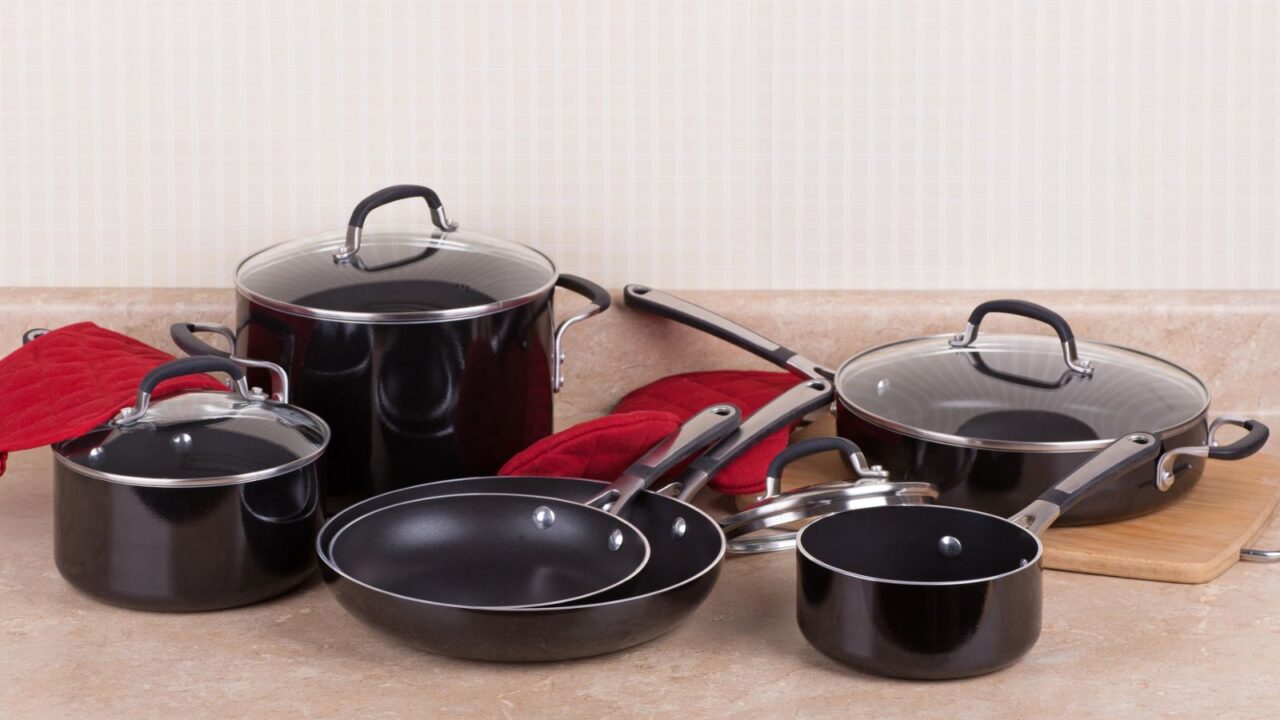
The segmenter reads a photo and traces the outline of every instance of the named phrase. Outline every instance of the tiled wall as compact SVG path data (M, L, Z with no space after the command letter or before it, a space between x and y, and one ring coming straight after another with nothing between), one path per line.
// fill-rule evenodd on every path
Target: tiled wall
M392 182L421 181L437 188L460 223L540 247L567 269L614 285L637 279L677 288L1280 288L1280 7L1271 1L1189 0L1012 2L1005 0L623 2L617 1L222 2L175 0L0 0L0 285L125 285L226 286L237 258L264 244L345 224L351 206L367 192ZM381 218L423 219L420 208L398 207Z

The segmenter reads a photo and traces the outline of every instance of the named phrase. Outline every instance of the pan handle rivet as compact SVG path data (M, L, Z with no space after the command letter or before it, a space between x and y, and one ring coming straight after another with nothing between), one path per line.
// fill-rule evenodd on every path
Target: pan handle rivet
M182 451L189 450L192 445L192 436L184 431L175 435L170 439L175 449Z
M555 522L556 518L553 510L546 506L538 506L533 513L533 519L536 526L540 529L549 529Z
M687 530L687 524L684 518L680 517L673 522L672 529L672 537L675 539L679 539L683 537Z
M938 542L938 549L941 554L946 557L956 557L960 555L963 549L960 540L952 536L944 536Z
M621 531L615 528L610 534L608 544L609 549L612 551L616 551L620 549L623 543L623 535Z

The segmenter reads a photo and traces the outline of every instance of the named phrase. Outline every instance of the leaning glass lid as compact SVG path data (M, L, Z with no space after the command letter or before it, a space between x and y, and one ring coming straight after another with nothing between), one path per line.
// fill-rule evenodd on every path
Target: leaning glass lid
M550 290L558 273L548 257L526 246L459 229L448 218L437 194L427 187L400 184L380 190L357 204L344 234L331 233L274 245L246 258L236 270L237 290L252 300L291 314L354 322L432 322L480 316L536 300ZM374 208L405 198L422 198L427 202L435 228L401 228L364 232L365 219Z
M836 381L842 404L853 413L874 424L915 437L956 445L1013 450L1079 450L1103 447L1126 433L1141 431L1157 434L1194 423L1207 410L1211 396L1198 378L1175 364L1142 352L1108 344L1077 341L1065 319L1040 305L1016 300L996 300L976 307L962 333L910 339L874 348L851 358L838 371ZM979 325L988 313L1008 313L1042 321L1054 328L1056 335L979 334Z
M201 487L238 484L278 476L314 462L323 452L329 440L329 427L316 415L248 388L243 368L225 357L185 357L157 367L141 381L134 407L123 409L116 417L84 435L53 446L58 461L76 472L104 480L132 485L168 487ZM152 401L151 394L163 380L202 372L225 372L232 376L234 389L227 391L191 391Z

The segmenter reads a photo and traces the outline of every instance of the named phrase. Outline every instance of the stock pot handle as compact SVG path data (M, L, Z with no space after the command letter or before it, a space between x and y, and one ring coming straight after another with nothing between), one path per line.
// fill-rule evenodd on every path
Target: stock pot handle
M998 299L981 303L972 311L962 332L954 335L950 342L951 347L961 348L970 346L978 336L980 325L985 316L991 313L1009 314L1035 320L1050 325L1055 331L1061 341L1064 360L1068 368L1075 373L1088 377L1092 375L1093 371L1088 360L1081 360L1078 355L1074 334L1065 318L1045 307L1035 303L1013 299Z
M557 286L588 298L592 303L582 310L559 323L553 333L552 380L553 391L558 393L565 383L563 368L566 357L562 345L565 332L574 324L594 316L608 309L612 303L612 296L601 286L578 275L560 274L556 282Z
M418 197L426 201L434 224L442 231L447 233L457 230L458 226L449 220L437 193L426 186L407 184L386 187L373 193L359 202L354 209L349 220L344 247L333 256L336 262L349 262L354 258L360 247L364 223L372 210L398 200Z
M283 403L289 403L289 390L288 373L279 365L273 362L239 357L208 344L196 337L195 333L204 332L217 334L227 339L230 348L235 349L236 335L229 327L211 323L173 323L170 328L170 338L178 348L190 356L202 356L228 358L243 366L263 368L270 372L274 382L273 395L276 400Z
M1253 455L1262 449L1269 438L1269 428L1260 421L1231 415L1226 415L1215 419L1209 426L1205 445L1182 447L1167 451L1160 458L1157 464L1157 487L1162 491L1167 491L1174 483L1179 468L1175 464L1178 457L1184 456L1226 460L1240 460ZM1244 428L1248 433L1236 441L1223 445L1218 445L1215 439L1217 431L1226 424Z

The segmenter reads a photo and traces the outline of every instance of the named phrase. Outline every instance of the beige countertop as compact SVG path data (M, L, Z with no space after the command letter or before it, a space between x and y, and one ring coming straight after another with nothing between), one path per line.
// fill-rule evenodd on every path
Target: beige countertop
M794 562L790 553L729 559L710 599L691 619L664 638L613 655L564 663L494 666L426 655L389 641L348 615L317 580L277 600L242 609L202 614L151 614L105 606L73 590L58 575L52 559L51 456L43 449L14 454L0 491L0 718L290 717L656 717L1180 717L1266 718L1280 716L1280 687L1274 677L1280 654L1280 566L1239 564L1210 585L1171 585L1047 571L1043 635L1034 650L1018 665L990 676L943 683L910 683L865 676L829 660L808 646L794 625ZM1175 356L1214 383L1230 384L1224 408L1274 416L1277 329L1277 294L1238 294L1239 305L1207 310L1197 298L1165 300L1154 321L1134 326L1135 341L1115 336L1125 308L1151 307L1153 295L1110 293L1098 297L1106 311L1083 319L1088 333L1159 352L1153 341L1167 340ZM557 409L562 422L597 413L627 388L674 370L756 365L727 350L689 348L691 337L618 311L571 346L570 390ZM229 292L185 292L148 291L142 300L111 291L122 303L103 319L99 296L86 292L0 290L2 353L16 346L17 328L92 319L158 343L165 323L177 319L228 319ZM873 335L885 340L936 328L907 329L912 313L934 313L929 325L942 326L973 294L945 305L898 294L904 309L875 311L864 327L832 340L846 318L831 312L804 338L794 338L785 310L801 316L840 300L813 294L789 304L765 293L726 308L728 294L701 293L697 299L749 322L780 316L760 329L785 341L812 343L814 357L836 359ZM641 360L619 361L626 338L642 331L672 345ZM1262 545L1280 546L1280 529L1263 536ZM1201 333L1201 343L1182 336L1187 327ZM1072 306L1085 307L1091 298L1071 296ZM611 367L607 381L588 368ZM1220 324L1208 312L1227 313Z

